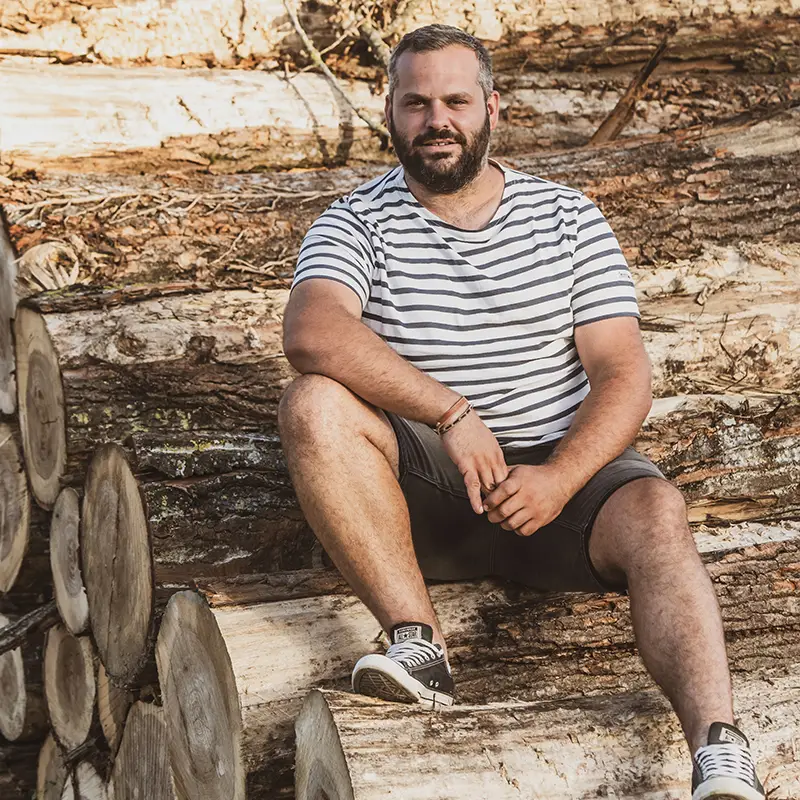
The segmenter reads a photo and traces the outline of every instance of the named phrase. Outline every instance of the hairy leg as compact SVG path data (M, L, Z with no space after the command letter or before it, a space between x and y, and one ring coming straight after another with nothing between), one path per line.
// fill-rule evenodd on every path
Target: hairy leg
M414 552L407 504L399 485L399 450L393 430L384 412L368 403L338 382L316 373L298 376L285 392L280 403L278 417L281 441L297 497L308 523L347 582L388 632L393 625L406 621L425 622L434 628L434 641L445 644Z
M679 718L691 752L706 744L709 725L715 721L733 723L731 684L719 605L711 582L698 554L688 526L684 500L676 488L660 478L640 478L619 488L602 507L591 534L589 550L593 565L604 578L616 582L623 574L627 578L634 632L639 650L646 667L669 699Z

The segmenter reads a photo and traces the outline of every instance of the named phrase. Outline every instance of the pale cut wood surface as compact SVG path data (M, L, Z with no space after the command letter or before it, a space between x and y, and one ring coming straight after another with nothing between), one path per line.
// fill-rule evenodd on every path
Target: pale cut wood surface
M120 748L115 759L110 783L113 800L175 800L176 796L169 762L167 734L163 708L137 701L131 708L127 718Z
M109 444L99 448L90 464L83 501L80 543L83 577L87 595L91 630L101 659L110 677L122 686L134 683L148 660L151 643L153 616L153 586L150 541L139 488L122 451L118 446Z
M197 593L185 591L173 595L166 608L156 644L156 656L166 724L170 762L177 795L182 800L245 800L245 774L241 754L242 727L239 700L226 644L204 599Z
M86 632L89 623L88 612L88 603L80 569L79 538L80 512L80 502L77 492L68 486L60 492L53 510L50 538L50 556L55 598L62 618L68 630L75 636Z
M14 329L16 349L16 378L18 386L20 429L27 473L33 496L39 505L48 510L53 507L60 488L60 481L66 462L66 442L64 397L58 361L49 335L39 315L29 309L17 308Z
M356 597L338 595L209 610L186 592L171 600L176 630L196 627L195 616L204 620L213 614L214 640L182 660L191 665L192 684L203 686L202 696L222 694L221 686L233 678L243 717L203 719L215 740L223 739L231 726L243 725L242 756L249 792L279 792L291 783L291 727L306 691L313 686L345 687L356 659L369 652L379 652L386 646L378 624ZM432 585L431 594L448 643L460 702L553 699L594 694L615 694L652 687L634 647L626 598L617 595L545 594L498 582L487 581ZM735 674L748 674L800 657L796 640L800 624L794 597L799 547L797 538L731 551L722 550L706 555L729 635L731 660ZM179 716L175 700L164 699L169 723L185 730L170 740L191 741L191 723ZM207 666L220 647L231 663L216 673ZM160 669L161 685L167 699L164 672ZM193 623L176 624L185 617ZM165 637L163 653L170 651Z
M97 701L98 715L101 727L112 757L117 753L124 732L129 710L134 698L131 692L117 687L110 681L102 663L98 658L97 681Z
M107 785L104 780L89 762L79 762L68 777L61 796L61 800L110 800Z
M16 291L16 255L8 233L6 217L0 206L0 414L10 415L16 410L15 356L12 335L13 318L15 313L17 300Z
M42 688L41 657L41 635L27 641L22 646L0 654L0 734L10 741L39 739L47 728L47 715ZM0 629L10 624L10 619L0 613Z
M550 703L502 703L474 706L454 706L432 715L411 707L335 692L312 692L297 722L297 800L312 800L323 795L331 800L367 800L385 798L387 785L392 786L392 795L405 800L446 800L490 797L497 800L549 797L579 798L611 796L624 800L678 800L686 797L691 781L691 764L679 724L667 701L655 689L611 698L602 697ZM776 671L734 679L738 723L749 736L769 798L793 800L800 789L800 757L796 749L797 719L800 714L800 665L793 662ZM425 780L420 780L419 763L425 763Z
M30 500L25 472L14 429L9 425L0 423L0 494L3 500L0 510L0 593L11 591L19 574L28 547L30 518Z
M37 767L36 800L60 800L69 773L64 758L63 752L52 733L47 736L40 750Z
M94 715L96 694L95 659L94 648L88 636L74 637L64 626L59 624L47 632L44 656L44 685L48 710L55 737L66 751L71 751L84 743L90 732Z

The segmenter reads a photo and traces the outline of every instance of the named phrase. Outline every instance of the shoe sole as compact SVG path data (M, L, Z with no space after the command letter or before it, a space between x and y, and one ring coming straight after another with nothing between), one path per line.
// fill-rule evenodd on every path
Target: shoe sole
M410 704L417 703L428 709L453 705L454 700L451 695L431 689L412 677L406 670L385 656L370 655L364 657L357 663L352 676L352 685L354 692L393 702L400 702Z
M692 800L765 800L765 795L743 781L733 778L713 778L698 786L692 796Z

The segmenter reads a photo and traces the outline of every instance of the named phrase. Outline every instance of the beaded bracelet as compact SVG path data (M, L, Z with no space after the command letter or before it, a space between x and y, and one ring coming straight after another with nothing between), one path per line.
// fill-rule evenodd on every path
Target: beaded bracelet
M468 414L474 407L467 401L467 406L455 419L448 423L444 424L442 422L436 423L435 432L440 436L450 429Z

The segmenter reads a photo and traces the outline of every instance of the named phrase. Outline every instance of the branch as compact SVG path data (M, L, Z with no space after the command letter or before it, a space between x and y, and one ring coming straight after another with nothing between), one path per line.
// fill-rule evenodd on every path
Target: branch
M356 107L341 87L337 78L328 67L320 54L301 25L290 0L283 0L287 13L311 60L322 72L329 81L336 92L361 120L365 122L369 128L381 136L388 140L390 135L387 129L380 123L374 120L367 114Z
M4 653L19 647L30 633L41 630L46 630L54 625L60 619L55 599L23 616L13 623L0 629L0 656Z
M627 124L633 115L635 104L642 95L648 79L658 64L666 49L669 37L665 36L652 56L631 83L625 93L620 99L614 109L603 122L590 140L589 145L602 144L616 139Z
M363 39L366 41L374 55L380 60L384 67L388 71L391 52L390 48L386 44L378 31L368 19L360 25L358 29Z

